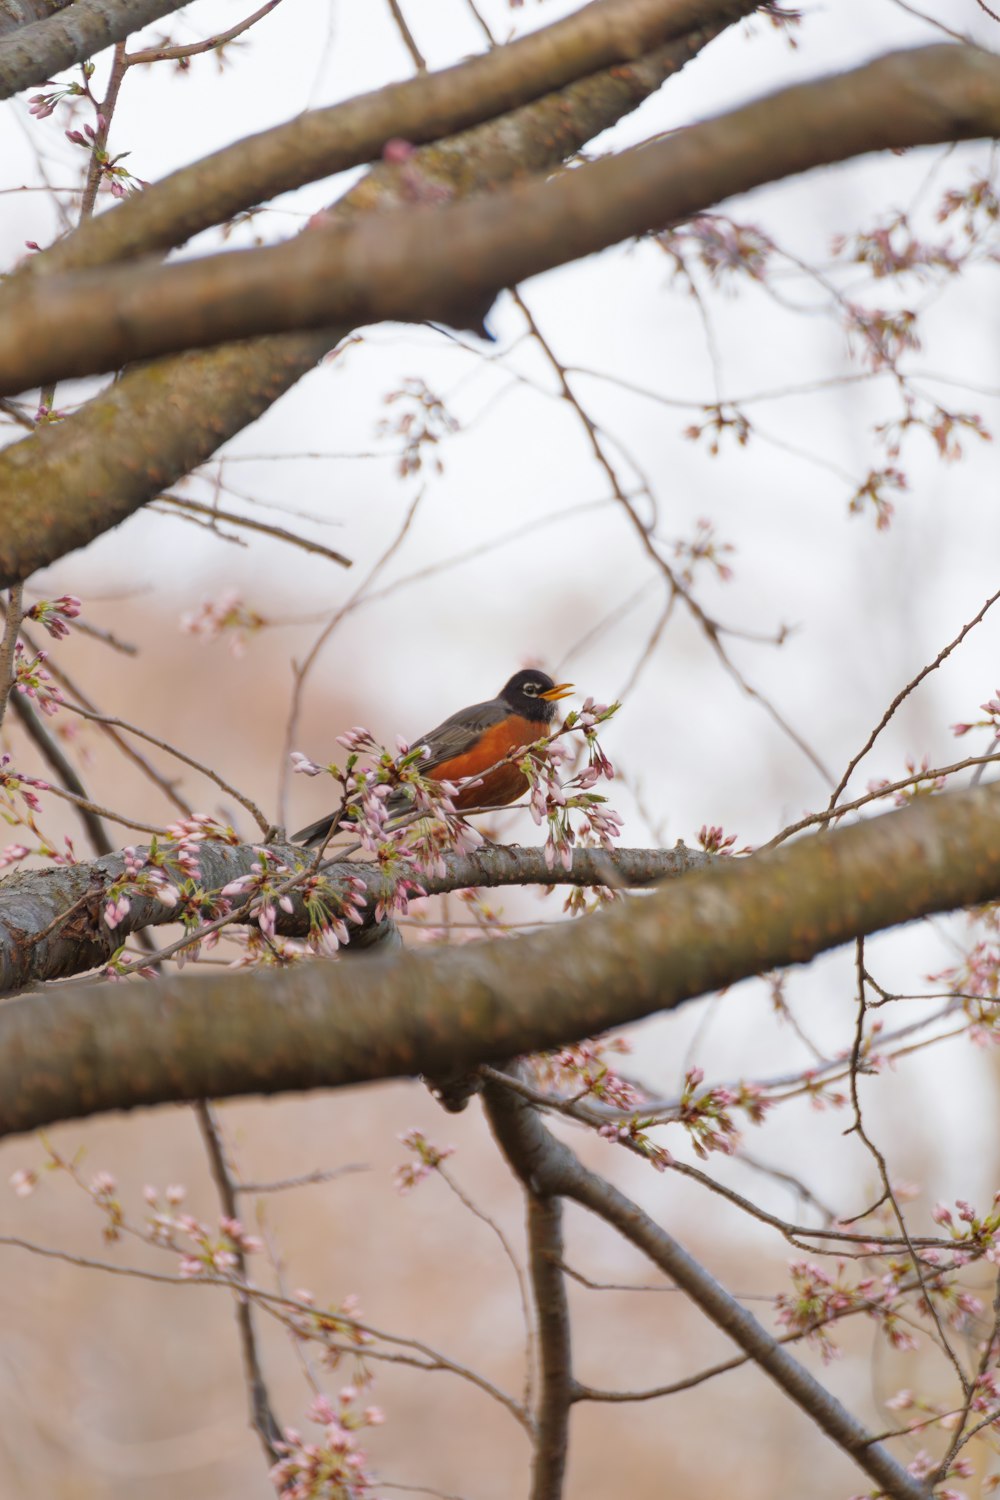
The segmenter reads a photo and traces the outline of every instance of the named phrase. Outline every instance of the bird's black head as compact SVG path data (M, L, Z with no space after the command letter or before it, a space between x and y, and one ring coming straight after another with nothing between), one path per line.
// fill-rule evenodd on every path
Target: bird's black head
M555 713L555 702L570 695L573 685L568 683L555 684L551 677L537 669L526 669L515 673L503 687L499 696L515 712L525 718L544 724L550 723Z

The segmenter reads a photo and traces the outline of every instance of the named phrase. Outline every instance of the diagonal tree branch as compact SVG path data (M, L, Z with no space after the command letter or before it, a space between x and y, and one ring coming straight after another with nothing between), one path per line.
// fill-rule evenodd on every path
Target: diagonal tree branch
M692 1301L774 1380L779 1387L894 1500L928 1500L929 1487L909 1474L867 1430L787 1350L680 1245L635 1204L597 1174L589 1171L565 1145L550 1134L526 1100L494 1083L486 1083L485 1100L492 1127L509 1159L518 1164L518 1172L528 1172L535 1194L568 1197L606 1221L643 1252L689 1295Z
M163 267L157 261L48 279L37 291L25 291L0 324L0 394L13 394L53 380L117 369L125 363L238 338L340 324L433 320L473 325L502 287L696 213L737 192L864 152L1000 134L1000 59L973 48L938 46L892 54L861 69L789 89L656 142L593 162L554 179L528 182L471 202L420 207L316 227L285 245L217 254Z
M344 326L254 340L132 368L81 409L55 424L41 424L30 437L0 452L0 578L22 578L114 526L212 454L221 444L255 419L320 361L350 330ZM518 174L549 170L643 101L717 34L718 25L693 33L634 64L600 72L504 117L417 152L406 167L451 196L492 188ZM380 164L345 196L336 212L346 216L406 202L404 168Z
M237 142L179 170L86 223L22 264L0 291L0 308L5 309L26 279L129 259L178 246L199 232L306 183L378 159L388 139L400 138L414 145L439 140L513 110L599 70L637 60L650 51L707 26L721 26L755 10L757 0L595 0L572 15L508 45L422 78L410 79L320 110L306 112L288 122Z
M928 798L868 822L686 877L649 896L575 923L501 943L371 958L363 964L315 962L280 971L165 978L153 984L70 986L15 999L0 1007L0 1135L102 1111L179 1100L331 1087L396 1076L447 1077L479 1063L552 1047L676 1006L700 994L778 966L801 962L851 939L934 912L982 903L1000 897L1000 788L990 787Z

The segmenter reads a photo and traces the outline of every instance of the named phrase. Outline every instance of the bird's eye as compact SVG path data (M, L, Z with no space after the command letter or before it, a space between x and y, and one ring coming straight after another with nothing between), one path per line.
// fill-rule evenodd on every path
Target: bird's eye
M534 681L526 682L523 690L527 696L537 696L540 689L540 684Z

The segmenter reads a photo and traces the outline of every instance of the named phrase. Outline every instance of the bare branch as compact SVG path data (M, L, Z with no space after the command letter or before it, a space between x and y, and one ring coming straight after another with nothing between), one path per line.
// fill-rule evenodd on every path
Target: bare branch
M244 34L265 17L279 4L281 0L268 0L257 10L227 30L212 36L199 43L174 46L153 47L127 54L126 61L128 67L164 61L182 61L212 51L220 51L229 43Z
M191 500L172 493L164 493L159 499L173 509L199 516L204 516L213 521L227 522L235 526L273 537L307 552L322 556L344 567L352 567L352 561L342 553L287 529L232 512L222 510L218 507Z

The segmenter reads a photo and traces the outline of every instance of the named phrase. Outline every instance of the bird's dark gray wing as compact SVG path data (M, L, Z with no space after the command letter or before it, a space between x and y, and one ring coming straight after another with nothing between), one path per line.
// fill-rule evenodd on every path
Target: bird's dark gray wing
M424 773L467 751L482 731L502 721L510 712L509 706L500 699L494 699L461 710L413 743L412 749L427 745L431 755L419 763L418 769Z
M410 749L427 746L431 755L419 763L420 773L425 773L468 750L482 731L502 721L510 711L509 706L501 699L495 699L460 710L414 742ZM335 814L331 814L293 835L293 841L311 848L321 844L333 828ZM405 807L410 799L406 793L396 793L388 805L393 812Z

